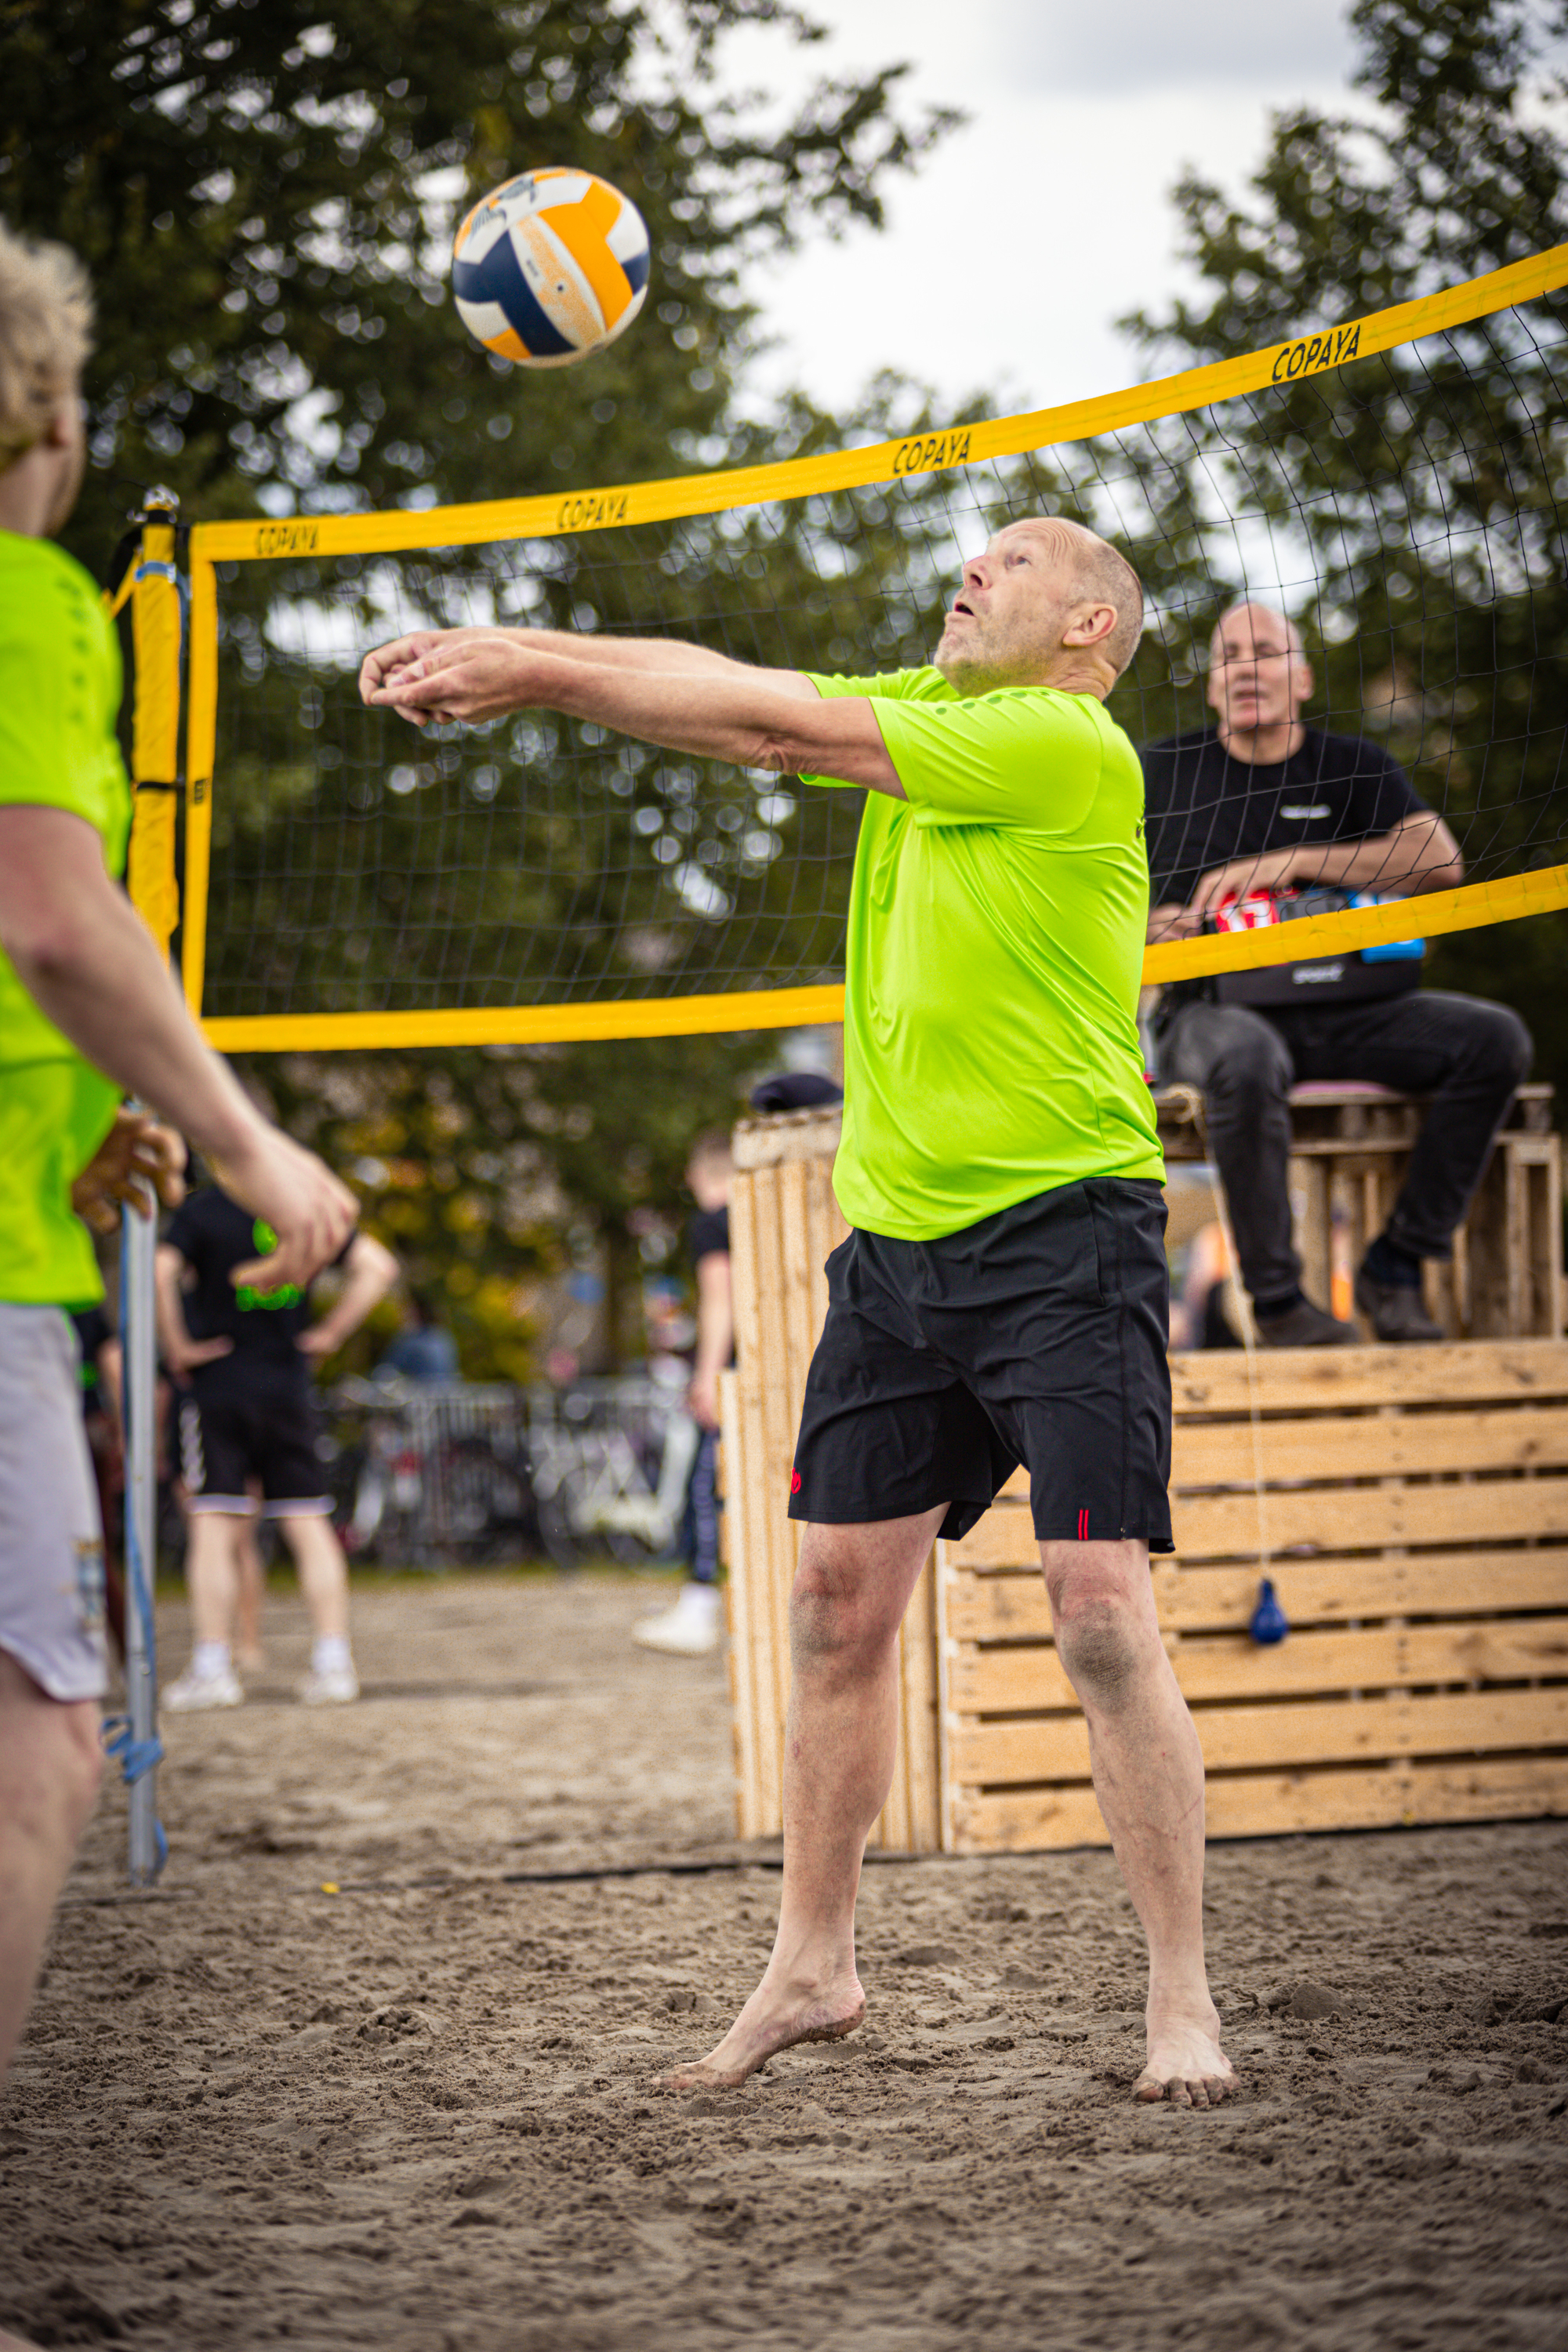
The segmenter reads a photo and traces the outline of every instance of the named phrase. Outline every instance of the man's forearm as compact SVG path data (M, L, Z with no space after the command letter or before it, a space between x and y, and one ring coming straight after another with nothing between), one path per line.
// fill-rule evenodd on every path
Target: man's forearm
M68 925L35 951L27 942L3 940L27 991L56 1026L104 1074L150 1104L205 1151L221 1157L237 1149L256 1127L256 1117L229 1073L201 1040L143 923L106 876Z
M537 649L594 667L635 672L692 675L731 672L742 675L766 676L764 672L704 646L686 641L661 638L648 639L521 627L505 633L529 642Z
M562 664L548 690L548 707L667 749L779 774L821 773L903 796L900 785L868 700L850 698L824 699L807 684L803 693L767 672L732 667L731 675L705 675L699 683L678 676L604 668L575 661Z
M1347 887L1388 891L1414 887L1417 890L1457 886L1464 872L1456 849L1436 821L1399 827L1391 835L1329 846L1313 856L1317 879Z

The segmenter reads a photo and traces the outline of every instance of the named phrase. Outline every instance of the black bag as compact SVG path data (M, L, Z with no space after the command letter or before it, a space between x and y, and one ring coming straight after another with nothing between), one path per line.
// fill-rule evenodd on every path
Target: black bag
M1260 1007L1307 1006L1387 998L1411 992L1419 987L1426 942L1413 939L1292 963L1263 965L1213 976L1215 1002ZM1224 936L1349 908L1384 903L1375 895L1314 887L1302 892L1249 892L1237 906L1249 909L1252 919L1226 919L1229 908L1205 916L1205 929Z

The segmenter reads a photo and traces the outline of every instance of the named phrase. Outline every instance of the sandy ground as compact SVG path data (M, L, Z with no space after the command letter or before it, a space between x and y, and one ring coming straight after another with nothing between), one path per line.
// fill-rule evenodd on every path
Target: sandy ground
M111 1791L84 1848L0 2127L0 2319L47 2345L406 2347L425 2352L686 2352L686 2347L1561 2347L1568 2327L1568 1824L1233 1843L1210 1856L1213 1972L1245 2095L1206 2116L1128 2103L1139 2052L1140 1940L1108 1855L880 1864L868 1869L860 1916L868 2026L848 2044L787 2054L742 2094L671 2102L648 2087L662 2063L706 2049L764 1959L777 1874L731 1843L724 1668L643 1655L625 1639L648 1587L495 1579L366 1589L355 1602L364 1704L324 1716L290 1702L305 1644L298 1609L273 1603L272 1665L243 1711L170 1722L163 1801L174 1856L157 1900L119 1900L122 1801ZM541 1881L539 1874L708 1858L740 1869ZM167 1665L184 1662L179 1612L166 1612Z

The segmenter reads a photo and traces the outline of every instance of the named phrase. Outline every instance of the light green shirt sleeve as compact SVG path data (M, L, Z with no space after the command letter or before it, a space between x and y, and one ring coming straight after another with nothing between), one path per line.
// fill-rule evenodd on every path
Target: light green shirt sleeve
M112 813L106 797L106 769L118 764L105 712L107 671L112 668L117 700L118 653L88 575L51 548L19 585L28 593L0 597L0 674L8 683L0 699L0 804L48 805L77 814L102 832Z
M1100 789L1104 737L1099 712L1089 698L1037 688L1004 689L985 696L941 701L876 701L872 707L908 801L931 822L967 822L1010 827L1042 835L1069 835L1082 826Z

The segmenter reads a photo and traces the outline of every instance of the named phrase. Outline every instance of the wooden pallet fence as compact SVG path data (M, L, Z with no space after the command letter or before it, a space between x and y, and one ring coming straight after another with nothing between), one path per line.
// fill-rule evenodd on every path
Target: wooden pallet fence
M1177 1551L1152 1570L1160 1624L1205 1749L1211 1836L1568 1811L1568 1343L1526 1340L1265 1354L1257 1360L1258 1497L1246 1357L1219 1351L1173 1359L1173 1522ZM1106 1842L1089 1780L1087 1730L1056 1654L1021 1475L963 1541L937 1548L943 1748L942 1843L955 1851L1016 1850ZM1258 1647L1247 1633L1261 1573L1260 1513L1272 1577L1292 1631L1278 1647Z
M794 1450L807 1369L826 1310L826 1257L847 1232L830 1187L838 1132L838 1114L814 1111L742 1122L735 1130L731 1227L738 1366L722 1383L722 1431L737 1827L743 1838L776 1835L782 1830L782 1775L789 1674L788 1601L799 1556L799 1527L787 1517ZM900 1632L900 1731L893 1789L869 1843L894 1851L933 1851L939 1846L941 1820L934 1557L926 1566Z

